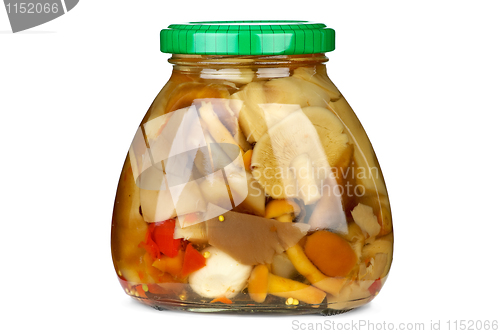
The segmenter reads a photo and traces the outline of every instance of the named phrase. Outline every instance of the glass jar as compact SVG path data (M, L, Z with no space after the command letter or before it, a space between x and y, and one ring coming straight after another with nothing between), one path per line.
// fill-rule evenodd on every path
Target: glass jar
M393 240L391 213L387 192L380 168L369 140L353 111L327 75L325 52L334 50L334 31L322 25L301 21L243 21L237 22L201 22L182 25L172 25L161 33L161 51L173 54L169 61L173 66L172 75L149 108L134 137L120 177L113 214L111 239L113 262L120 282L126 293L141 302L159 309L178 309L203 312L262 312L335 314L358 307L372 300L386 281L392 260Z

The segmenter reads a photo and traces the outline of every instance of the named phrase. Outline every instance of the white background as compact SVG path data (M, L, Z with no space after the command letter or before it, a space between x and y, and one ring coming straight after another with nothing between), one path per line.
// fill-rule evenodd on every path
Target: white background
M447 320L500 320L498 309L499 291L499 198L500 26L498 1L291 1L276 3L269 1L107 1L81 1L71 12L53 21L19 34L11 34L5 11L0 6L0 51L1 229L0 302L2 306L0 325L10 333L44 332L51 333L152 333L297 332L292 324L362 321L394 323L423 322L429 330L430 321L439 321L444 332ZM372 303L358 310L336 317L202 315L179 312L160 312L136 303L121 290L114 272L110 252L111 215L119 173L133 135L147 108L170 75L169 55L159 52L159 31L171 23L226 19L303 19L323 22L337 31L337 50L329 54L328 73L353 107L371 139L386 178L395 224L395 254L392 270L383 291Z

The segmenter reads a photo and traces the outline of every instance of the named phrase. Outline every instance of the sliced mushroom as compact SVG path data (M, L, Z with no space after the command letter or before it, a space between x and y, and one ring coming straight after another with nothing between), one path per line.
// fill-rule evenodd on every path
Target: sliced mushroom
M281 222L271 219L229 211L218 217L210 219L205 222L207 230L208 243L224 251L241 263L250 265L271 263L275 254L281 253L298 242L307 232L308 228L307 224Z
M374 215L372 207L359 203L352 211L352 215L356 224L360 227L367 237L374 237L378 235L381 228L379 224L376 216Z
M203 222L198 224L190 225L182 228L179 222L179 219L176 219L176 223L174 231L174 239L184 239L188 240L193 243L198 244L208 243L208 238L206 234L206 227Z
M329 229L330 230L337 233L347 233L347 222L346 215L343 208L341 191L335 179L331 173L329 176L322 181L321 188L321 192L322 196L319 201L315 204L313 211L308 221L311 230Z
M329 163L332 168L339 167L341 161L350 147L348 143L348 137L344 132L344 126L337 116L328 109L320 107L308 107L301 109L315 127L321 141Z
M331 100L335 101L339 99L341 94L337 88L329 78L326 74L326 68L323 66L317 66L313 67L300 67L295 69L292 77L297 78L313 83L327 92Z
M293 77L274 79L265 83L265 88L267 99L267 103L272 103L295 104L302 106L300 107L315 106L326 106L330 99L328 93L323 89L312 83L292 76Z
M354 154L353 158L355 165L356 174L364 173L364 177L358 177L357 182L367 190L371 190L377 192L382 195L387 195L387 191L385 185L381 172L370 142L367 135L358 119L343 96L339 100L329 103L328 108L333 111L336 116L343 121L345 128L345 132L350 138L355 145ZM357 140L354 142L354 138Z
M228 184L231 191L231 195L236 206L234 211L242 213L247 213L259 216L264 216L265 212L265 193L261 186L254 178L250 172L246 171L242 174L230 174L227 178Z
M234 100L241 100L242 104L241 109L238 114L238 118L243 132L250 143L258 142L267 130L287 116L301 107L316 106L326 106L330 99L328 93L323 89L313 83L300 79L292 77L274 79L267 82L253 82L246 85L244 89L230 97ZM231 105L240 106L236 102Z
M201 119L203 120L215 142L220 143L231 144L239 147L238 145L229 131L221 122L217 116L214 110L211 102L205 102L203 100L201 106L198 110L200 114ZM223 145L222 148L228 156L232 156L233 152L227 149L231 150L230 145Z
M261 184L268 195L274 198L300 197L306 205L313 203L320 198L320 190L318 186L320 182L320 175L325 175L330 169L327 158L315 128L304 113L300 110L291 114L273 127L258 141L253 150L251 167L253 176Z
M206 68L201 70L200 76L202 79L225 80L239 84L245 84L249 83L254 79L255 73L253 70L246 68L239 69L237 68L211 69Z
M201 193L197 183L191 179L186 183L169 187L166 175L154 168L149 168L148 176L143 178L144 173L140 176L141 181L140 192L141 206L143 217L146 222L157 222L170 219L180 215L196 212L204 212L206 209L206 203Z
M267 103L263 85L261 82L251 82L245 86L245 88L231 96L231 102L230 104L234 112L237 116L242 131L249 143L254 143L262 134L262 123L262 113L259 104Z

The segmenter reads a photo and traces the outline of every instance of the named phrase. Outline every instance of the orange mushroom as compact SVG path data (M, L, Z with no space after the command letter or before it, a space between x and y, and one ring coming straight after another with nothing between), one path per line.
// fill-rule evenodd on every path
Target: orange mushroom
M266 265L262 264L255 266L250 276L248 284L248 291L249 295L254 301L258 303L262 303L266 299L268 286L268 277L269 271Z
M292 222L295 217L300 214L301 210L298 204L292 200L284 199L276 199L271 201L266 205L265 214L265 218L273 218L281 222Z
M326 275L332 277L344 277L349 274L357 263L358 258L348 242L336 234L325 230L320 230L307 237L304 249L306 255L317 268Z

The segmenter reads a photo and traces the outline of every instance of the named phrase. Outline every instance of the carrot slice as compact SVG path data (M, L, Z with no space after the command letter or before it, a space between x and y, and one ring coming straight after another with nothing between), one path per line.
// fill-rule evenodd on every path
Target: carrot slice
M219 297L214 299L209 303L211 303L220 302L226 304L232 304L233 302L229 299L225 297Z

